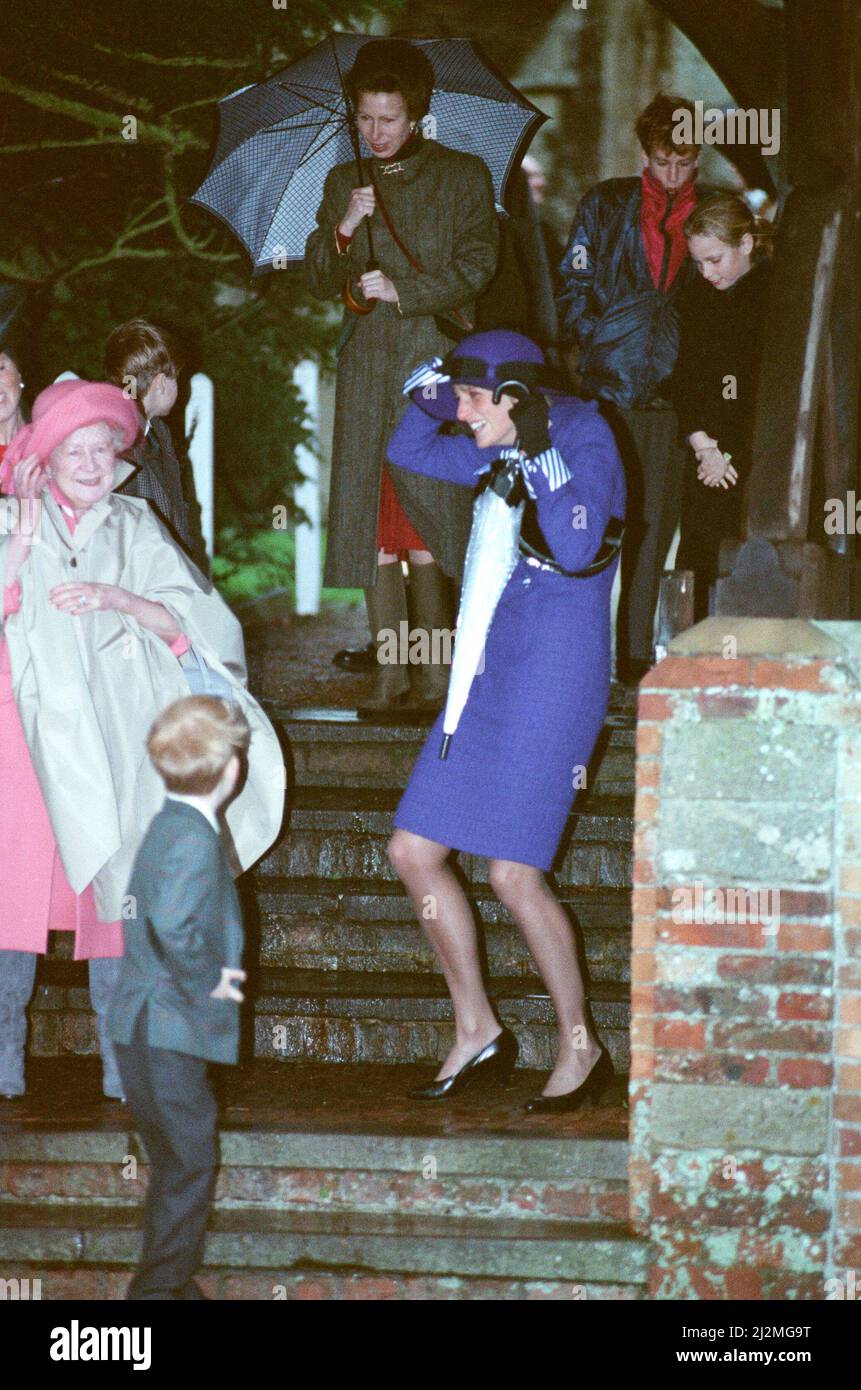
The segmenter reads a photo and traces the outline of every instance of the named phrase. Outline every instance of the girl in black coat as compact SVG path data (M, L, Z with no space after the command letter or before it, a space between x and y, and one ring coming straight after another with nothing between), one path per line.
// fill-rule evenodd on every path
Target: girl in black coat
M684 224L690 254L702 277L686 292L680 308L680 351L670 387L684 441L690 449L683 485L680 543L675 567L695 573L694 602L696 622L708 615L710 587L717 580L721 539L740 534L742 493L750 469L753 422L762 333L770 278L771 225L753 214L743 199L733 194L716 194L702 201Z

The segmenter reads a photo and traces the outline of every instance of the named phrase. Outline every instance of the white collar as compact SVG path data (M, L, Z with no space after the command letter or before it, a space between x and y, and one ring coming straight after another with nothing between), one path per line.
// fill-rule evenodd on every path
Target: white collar
M217 820L210 806L203 797L190 794L181 794L166 792L167 799L183 803L191 806L205 816L216 833L220 835L220 828Z

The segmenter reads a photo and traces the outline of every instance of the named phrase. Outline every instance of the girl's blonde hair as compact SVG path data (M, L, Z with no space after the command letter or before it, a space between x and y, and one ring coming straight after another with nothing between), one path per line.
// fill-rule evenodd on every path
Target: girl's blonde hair
M774 229L771 223L755 214L743 198L734 193L717 193L708 196L699 202L684 224L684 232L687 238L694 236L713 236L725 244L735 248L739 246L744 235L751 235L754 243L753 258L758 259L772 253Z

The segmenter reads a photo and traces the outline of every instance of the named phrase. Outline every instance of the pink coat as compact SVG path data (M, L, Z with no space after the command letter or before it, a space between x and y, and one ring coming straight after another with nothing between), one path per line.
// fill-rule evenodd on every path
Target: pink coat
M46 953L50 929L75 931L75 959L123 955L123 928L119 922L106 923L98 920L92 886L77 896L69 885L62 866L42 793L35 773L13 693L7 645L0 640L0 767L2 771L2 795L0 799L0 843L2 850L0 873L0 949Z

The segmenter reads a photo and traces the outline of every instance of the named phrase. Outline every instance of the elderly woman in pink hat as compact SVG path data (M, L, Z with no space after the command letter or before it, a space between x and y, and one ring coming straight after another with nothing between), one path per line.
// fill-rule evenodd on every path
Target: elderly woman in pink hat
M145 737L154 717L171 701L189 693L188 663L209 670L241 707L253 729L246 784L227 812L225 828L237 871L259 858L276 836L284 810L280 750L272 728L245 687L244 651L239 623L143 502L113 492L131 468L117 456L132 445L140 424L135 404L113 385L71 379L49 386L34 402L32 423L17 430L0 468L0 548L3 619L0 634L0 764L3 770L0 836L0 1096L23 1095L27 1005L32 994L37 956L46 952L49 931L73 931L75 959L89 959L90 985L101 1044L105 1095L121 1097L121 1082L103 1025L122 952L121 922L137 910L125 892L134 855L150 820L161 807L164 792L146 756Z

